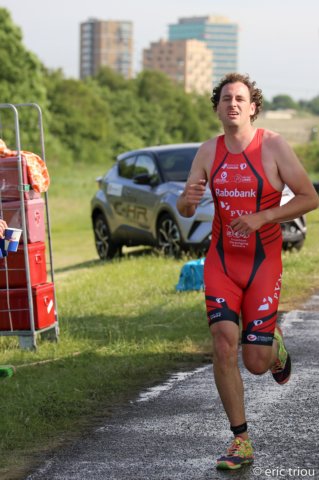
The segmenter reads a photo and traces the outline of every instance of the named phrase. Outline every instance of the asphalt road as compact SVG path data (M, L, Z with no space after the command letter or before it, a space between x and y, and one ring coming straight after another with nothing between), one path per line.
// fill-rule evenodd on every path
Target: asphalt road
M139 397L119 411L116 416L73 445L48 458L42 466L26 478L26 480L215 480L224 480L228 478L245 480L275 478L288 478L319 479L319 367L318 349L319 329L319 296L314 296L305 306L304 310L290 312L284 316L282 326L293 363L293 374L289 383L279 387L269 374L257 377L242 369L246 392L246 406L250 432L255 448L255 463L236 472L220 472L215 469L215 458L224 452L232 437L214 383L210 364L193 371L173 376L164 384L142 393Z

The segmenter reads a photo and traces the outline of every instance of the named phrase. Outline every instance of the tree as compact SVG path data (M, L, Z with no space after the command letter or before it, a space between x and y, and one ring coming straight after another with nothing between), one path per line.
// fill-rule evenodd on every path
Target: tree
M307 144L301 145L295 147L295 151L298 157L302 162L304 166L308 173L314 173L319 174L319 141L313 141Z
M140 98L154 109L156 105L161 121L161 125L165 129L167 142L188 142L201 141L211 136L213 132L218 130L218 123L215 115L211 108L209 98L205 98L194 94L186 94L181 86L175 83L163 73L157 71L145 70L140 73L136 79L136 88L137 94Z
M44 85L44 70L43 66L36 56L25 48L22 42L22 34L20 28L15 25L12 21L9 13L5 8L0 8L0 56L1 60L0 79L0 99L1 103L25 103L34 102L39 104L44 112L47 106L46 99L46 91ZM22 110L20 117L22 128L22 146L26 149L35 149L35 143L38 143L38 133L34 124L34 119L30 113ZM15 139L12 132L13 120L11 110L1 111L1 123L9 128L5 130L5 141L13 148L15 148Z
M272 103L273 109L277 110L280 109L296 109L296 111L299 107L298 103L295 102L289 95L281 94L274 97L273 96Z
M21 102L29 102L34 101L40 103L45 103L46 99L46 93L43 84L44 75L43 74L43 66L36 56L25 48L22 42L22 37L21 30L13 24L9 13L6 9L0 8L0 56L1 60L0 81L0 93L2 102L10 102L14 103Z
M319 115L319 96L315 96L312 100L309 101L308 105L311 112L316 115Z
M114 134L113 119L108 105L102 98L99 87L92 82L88 82L71 79L66 79L60 78L55 74L51 82L47 82L49 89L48 88L49 107L51 116L50 129L51 133L59 139L73 154L75 161L103 162L107 158L111 156L111 144Z
M112 91L127 89L129 82L119 73L115 71L109 67L103 66L99 71L94 77L94 78L101 87L108 87Z
M156 103L164 104L169 106L173 99L174 95L175 86L172 80L165 74L159 71L151 70L144 70L140 72L135 81L137 88L137 95L142 98L149 102Z
M263 98L263 104L262 109L263 111L267 111L272 109L272 103L265 98Z
M200 127L200 141L205 140L212 137L213 134L216 134L221 131L221 124L218 119L216 114L213 110L212 104L209 98L209 95L197 95L193 94L192 98L192 102L193 108L199 121Z

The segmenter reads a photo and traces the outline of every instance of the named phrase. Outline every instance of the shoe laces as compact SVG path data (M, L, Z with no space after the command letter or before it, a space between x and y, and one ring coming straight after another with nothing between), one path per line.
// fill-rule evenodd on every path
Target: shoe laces
M240 452L240 451L243 446L243 440L239 439L240 438L235 438L232 442L231 446L228 448L227 453L230 456L235 456L235 454Z

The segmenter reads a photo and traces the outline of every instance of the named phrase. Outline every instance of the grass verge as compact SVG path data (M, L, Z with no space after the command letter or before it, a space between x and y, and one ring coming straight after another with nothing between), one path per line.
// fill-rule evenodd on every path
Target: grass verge
M57 290L61 324L61 341L57 344L42 342L36 354L18 350L14 339L0 338L0 363L17 365L16 376L1 380L0 402L4 405L0 427L0 466L4 474L14 465L26 466L39 458L44 448L54 448L64 438L80 432L90 417L94 417L135 395L141 388L159 381L169 372L178 368L198 364L204 359L204 352L210 348L203 306L203 294L194 292L184 295L175 294L175 288L182 263L150 255L139 257L129 257L109 263L92 263L84 268L57 275ZM27 367L28 363L39 362L50 358L56 361Z
M285 252L283 255L283 283L281 295L280 306L280 311L286 311L299 306L312 294L319 290L319 268L318 270L319 255L318 242L319 238L318 234L319 230L319 209L307 215L307 237L303 248L298 252Z

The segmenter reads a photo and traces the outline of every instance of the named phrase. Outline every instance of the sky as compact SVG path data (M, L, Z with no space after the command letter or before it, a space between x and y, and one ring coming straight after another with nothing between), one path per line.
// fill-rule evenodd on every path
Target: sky
M24 43L26 47L37 55L47 68L54 69L61 68L66 77L79 77L79 29L80 23L92 17L104 20L129 20L133 22L134 34L134 72L141 70L142 49L149 47L150 42L168 37L168 25L177 22L179 17L215 15L225 16L239 24L239 59L238 72L249 74L263 91L265 97L270 100L277 94L287 94L296 100L313 98L319 94L319 0L266 0L134 0L0 0L0 6L8 9L15 24L22 29Z

